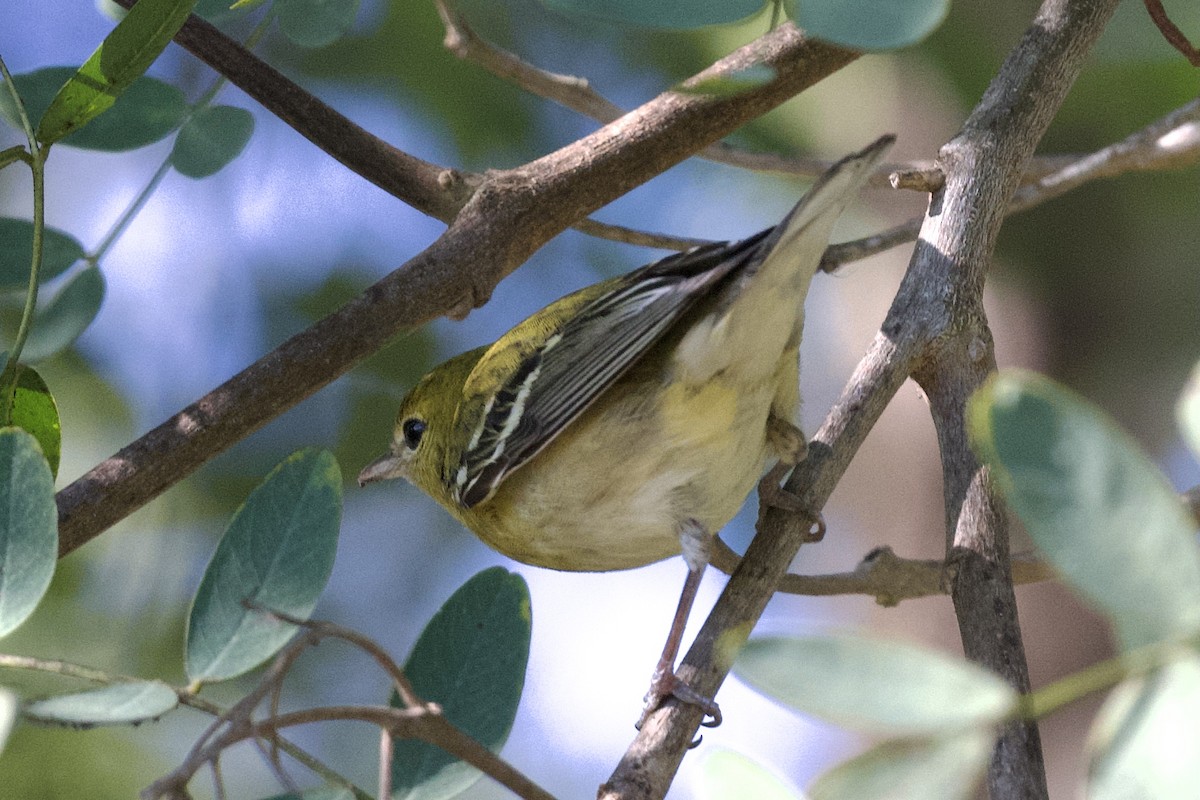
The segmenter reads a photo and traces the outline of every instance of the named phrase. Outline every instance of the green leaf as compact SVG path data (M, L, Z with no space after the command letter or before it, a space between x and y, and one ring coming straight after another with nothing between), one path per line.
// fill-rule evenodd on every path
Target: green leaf
M0 217L0 291L24 290L28 286L32 257L33 221ZM42 264L39 273L40 282L44 282L62 273L84 256L82 245L75 239L62 231L47 227L43 233Z
M183 94L179 89L152 77L140 76L122 93L108 111L62 139L60 144L87 149L106 151L122 151L135 149L163 139L180 124L187 110ZM13 77L30 117L35 123L45 112L58 92L77 72L77 68L63 66L45 68ZM14 109L4 101L5 94L0 92L0 113L10 124L19 125Z
M735 662L734 671L754 688L793 708L852 729L896 735L936 734L952 728L989 725L1013 710L1017 696L1003 680L971 663L906 644L841 635L798 638L766 638L749 641Z
M0 428L0 636L7 635L24 621L38 605L53 576L58 553L57 510L55 502L53 476L33 436L17 428Z
M318 48L331 44L347 32L353 24L358 10L359 0L275 0L274 7L282 31L292 42L303 47Z
M1196 365L1177 406L1177 418L1180 430L1184 439L1191 449L1196 458L1200 460L1200 364Z
M697 795L702 800L740 800L745 797L757 800L803 800L803 796L780 778L747 756L730 750L718 749L709 753L701 760L702 781L698 787Z
M1162 473L1107 416L1081 398L1044 377L1020 371L1004 371L989 381L972 399L968 408L968 430L977 453L992 469L999 488L1047 560L1088 599L1112 618L1124 646L1134 647L1193 632L1200 623L1200 559L1194 538L1194 523Z
M1128 680L1116 688L1101 710L1089 739L1088 799L1093 800L1137 800L1142 797L1157 800L1193 800L1200 785L1200 738L1196 734L1196 725L1200 715L1200 663L1194 653L1149 675Z
M674 0L670 2L647 2L643 0L542 0L548 8L565 14L593 18L619 24L649 28L684 30L739 21L756 13L764 7L764 0Z
M6 743L17 717L18 703L16 695L7 689L0 688L0 754L2 754Z
M193 178L202 178L216 173L240 154L251 136L254 126L254 118L247 110L230 106L215 106L201 110L186 123L176 139L170 158L172 166L183 175Z
M87 728L104 725L117 725L136 724L158 718L178 705L178 697L171 687L159 681L135 681L112 685L89 691L57 696L28 704L23 710L24 716L39 722L81 728Z
M990 758L995 737L991 730L976 730L942 738L900 739L887 741L860 756L843 763L819 778L809 789L809 800L913 800L962 800L973 797L976 786Z
M38 124L37 139L47 144L60 140L112 106L116 98L147 70L186 20L196 0L139 0L90 57L58 92Z
M56 402L42 378L34 369L20 364L12 408L12 424L33 435L49 465L53 477L57 476L61 452L61 425Z
M498 751L509 735L523 687L531 636L530 597L522 577L497 566L478 573L451 596L422 632L404 669L419 698L441 704L448 720L491 750ZM435 746L417 740L395 740L392 774L394 800L407 799L435 800L458 795L480 777L479 772ZM400 701L393 695L393 706Z
M305 619L313 610L332 569L341 514L341 474L335 459L329 452L310 449L293 454L275 468L235 514L204 575L189 614L186 649L186 670L190 680L225 680L251 670L276 653L291 637L296 629L261 610L269 609ZM259 609L246 608L245 601L258 605Z
M945 18L950 5L948 0L803 0L799 5L797 24L811 36L856 50L875 51L901 48L917 43L938 27Z
M23 361L36 362L47 359L71 346L94 319L101 306L105 290L104 278L95 266L89 266L72 277L45 305L39 304L30 333L21 356Z

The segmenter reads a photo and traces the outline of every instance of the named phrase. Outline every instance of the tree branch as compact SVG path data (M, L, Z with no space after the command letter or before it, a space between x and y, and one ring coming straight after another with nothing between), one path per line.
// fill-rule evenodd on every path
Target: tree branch
M1122 140L1088 155L1042 157L1023 177L1024 182L1009 202L1006 215L1022 212L1062 195L1091 181L1135 172L1180 169L1200 162L1200 100L1194 100L1160 118ZM821 268L825 272L835 272L843 264L868 257L916 239L921 229L922 218L915 218L887 230L856 240L829 246L823 258ZM1053 164L1054 168L1046 171L1036 167Z
M968 654L1023 689L1028 683L1009 574L1007 532L993 491L966 444L962 426L962 403L995 364L980 301L984 279L1006 205L1037 143L1115 7L1117 0L1047 0L958 136L943 148L939 161L946 176L945 188L934 197L910 265L884 325L786 487L814 509L820 509L881 411L911 372L927 384L941 445L944 468L948 534L956 537L954 597ZM749 633L807 535L804 523L772 508L678 670L681 678L702 695L713 696L728 672L738 643ZM600 793L602 799L663 797L702 718L701 709L670 699L647 720ZM1004 730L988 778L994 799L1045 797L1045 779L1035 726L1015 725Z

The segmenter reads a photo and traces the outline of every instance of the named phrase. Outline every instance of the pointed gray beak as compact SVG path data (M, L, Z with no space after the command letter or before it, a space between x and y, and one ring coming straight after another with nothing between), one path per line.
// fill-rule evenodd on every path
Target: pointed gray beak
M358 476L358 482L361 487L374 482L402 477L404 473L404 462L393 453L389 452L364 467Z

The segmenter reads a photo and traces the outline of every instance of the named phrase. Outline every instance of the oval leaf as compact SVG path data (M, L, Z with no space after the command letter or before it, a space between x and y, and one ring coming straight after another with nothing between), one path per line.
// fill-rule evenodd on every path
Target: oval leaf
M57 93L38 124L37 139L47 144L60 140L112 106L116 98L147 70L188 17L195 0L139 0L90 57Z
M179 125L188 109L180 89L148 76L141 76L122 93L107 112L61 140L61 144L80 148L107 151L122 151L134 149L161 140ZM13 77L31 120L38 120L44 113L57 93L78 71L75 67L62 66L45 68ZM0 112L10 124L19 125L13 108L4 102L7 93L0 93Z
M189 614L186 650L186 670L190 680L225 680L253 669L278 651L292 636L296 628L269 615L269 609L304 618L312 612L332 569L341 514L341 474L334 457L326 451L303 450L286 459L272 471L235 514L202 579ZM246 603L253 603L260 608L247 608Z
M1167 666L1153 674L1127 681L1116 689L1099 714L1089 741L1089 800L1134 800L1141 797L1159 800L1192 800L1200 783L1200 738L1196 734L1196 722L1200 717L1200 662L1193 656Z
M0 636L6 635L22 623L35 609L45 592L53 575L58 554L57 508L55 503L53 477L36 441L28 432L15 428L0 429Z
M24 290L28 286L32 259L33 221L0 217L0 291ZM42 262L39 273L39 282L44 282L62 273L84 256L82 245L71 236L61 231L46 227L43 232Z
M36 362L46 359L70 347L94 319L101 306L105 290L104 278L95 266L89 266L73 276L43 307L40 303L21 357L23 361Z
M548 8L566 14L598 19L619 24L649 28L684 30L719 24L732 23L757 13L764 5L764 0L675 0L671 2L647 2L643 0L542 0Z
M39 722L81 728L109 725L136 724L158 718L178 705L178 697L171 687L159 681L137 681L112 685L95 690L53 697L28 704L23 710L24 716Z
M857 50L874 51L895 49L911 45L923 39L941 24L949 10L949 0L890 0L883 2L876 0L805 0L799 4L797 23L808 35Z
M254 126L253 116L244 109L228 106L216 106L203 109L188 120L177 137L170 158L172 166L183 175L193 178L202 178L216 173L240 154L251 136Z
M757 800L803 800L803 796L784 781L758 763L743 754L728 750L719 749L711 752L702 760L702 782L698 788L697 794L701 800L740 800L745 797Z
M17 696L7 689L0 688L0 754L2 754L6 743L16 719L18 705Z
M61 453L61 425L56 402L40 375L34 369L21 365L19 369L12 408L12 424L33 435L37 441L54 477L56 477Z
M1200 364L1196 365L1177 406L1177 420L1183 437L1191 449L1196 458L1200 461Z
M913 800L963 800L974 796L976 786L990 758L995 737L988 729L945 738L894 740L885 742L862 755L843 763L819 778L809 789L810 800Z
M276 0L273 7L278 17L280 28L285 35L298 46L315 48L327 46L337 40L349 30L353 24L358 10L359 0Z
M523 688L531 635L530 600L527 585L521 576L497 566L478 573L452 595L424 629L404 669L419 697L441 704L448 720L485 746L497 752L509 735ZM425 800L454 797L479 779L481 773L433 745L415 740L398 740L394 742L393 798L421 798ZM393 706L400 701L393 695Z
M1013 709L1017 696L1005 682L974 664L905 644L848 636L821 636L795 639L775 638L758 639L747 643L735 662L735 672L756 689L791 707L853 729L897 735L938 734L948 729L992 724Z
M968 410L969 433L979 457L992 467L998 486L1045 557L1085 596L1112 618L1123 644L1133 647L1192 632L1200 623L1200 560L1194 538L1194 523L1164 476L1120 429L1097 408L1046 378L1019 371L1006 371L993 378L972 398Z

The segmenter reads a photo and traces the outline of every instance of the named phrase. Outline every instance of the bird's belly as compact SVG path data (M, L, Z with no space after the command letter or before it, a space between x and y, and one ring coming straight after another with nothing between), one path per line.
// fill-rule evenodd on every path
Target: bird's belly
M667 392L679 392L651 410L621 403L607 406L601 414L585 414L569 431L537 455L538 470L519 470L508 478L489 502L494 508L474 530L486 543L516 560L557 570L602 571L639 567L680 553L680 533L685 522L694 521L714 536L738 511L761 474L766 456L766 421L774 388L735 392L715 382L700 387L680 384ZM590 431L604 431L603 438Z

